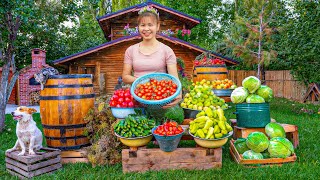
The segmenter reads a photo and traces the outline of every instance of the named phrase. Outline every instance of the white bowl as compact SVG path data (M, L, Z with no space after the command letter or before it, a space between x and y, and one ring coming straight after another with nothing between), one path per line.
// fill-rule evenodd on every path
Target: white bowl
M122 119L126 118L129 114L136 114L135 111L135 109L139 109L142 110L143 115L144 113L144 108L123 108L111 107L111 110L114 117L118 119Z

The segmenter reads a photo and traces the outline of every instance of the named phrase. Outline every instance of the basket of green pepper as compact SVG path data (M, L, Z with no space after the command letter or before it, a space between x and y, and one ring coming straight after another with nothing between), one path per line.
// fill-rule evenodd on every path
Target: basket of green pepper
M115 134L120 140L123 144L128 146L131 147L138 147L143 146L149 143L153 137L151 131L152 128L155 127L155 121L144 116L138 116L128 115L125 119L121 120L114 126L114 130Z

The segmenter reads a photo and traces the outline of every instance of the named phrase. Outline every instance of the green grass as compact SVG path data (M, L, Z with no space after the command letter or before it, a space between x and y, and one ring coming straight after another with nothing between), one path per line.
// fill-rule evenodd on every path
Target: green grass
M318 140L320 137L320 115L317 113L320 107L320 105L309 105L301 104L283 99L276 98L271 104L271 117L282 123L294 124L298 126L300 144L296 151L298 158L295 164L286 164L280 167L251 168L247 168L237 164L232 160L228 150L229 144L227 143L223 148L223 167L220 169L216 169L199 171L175 170L154 172L152 171L144 173L133 173L123 174L121 164L110 166L103 166L92 168L91 165L81 163L64 165L62 169L50 175L46 175L40 176L34 179L318 179L320 176L320 144ZM6 126L5 131L0 134L0 162L4 162L0 164L0 179L18 179L6 172L4 160L5 156L4 153L6 149L13 147L16 140L15 129L15 120L14 122L9 114L6 119ZM225 112L228 119L236 117L233 113L236 108L231 104L232 107ZM35 114L34 118L37 122L38 126L41 127L40 118L39 114ZM300 111L303 108L315 112L310 114Z

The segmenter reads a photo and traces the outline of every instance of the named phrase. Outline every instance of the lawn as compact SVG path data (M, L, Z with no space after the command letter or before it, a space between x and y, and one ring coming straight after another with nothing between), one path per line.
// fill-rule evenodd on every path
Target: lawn
M280 167L247 168L237 164L233 161L228 150L229 142L223 148L223 167L219 169L196 171L177 170L140 173L133 173L123 174L121 164L110 166L101 166L93 168L88 164L79 163L75 164L64 165L62 169L53 174L40 176L34 179L217 179L304 179L318 179L320 176L320 143L318 142L320 131L320 114L318 114L320 105L308 105L277 98L270 104L271 110L271 117L282 123L294 124L298 126L300 145L295 151L298 158L296 162L291 164L286 164ZM4 153L6 149L13 147L16 140L15 131L15 123L9 114L6 118L6 126L5 131L0 134L0 161L2 162L0 166L0 175L1 179L18 179L6 172L4 160L5 156ZM225 112L228 119L236 117L233 113L235 109L231 103L232 107ZM40 114L34 114L34 118L41 130Z

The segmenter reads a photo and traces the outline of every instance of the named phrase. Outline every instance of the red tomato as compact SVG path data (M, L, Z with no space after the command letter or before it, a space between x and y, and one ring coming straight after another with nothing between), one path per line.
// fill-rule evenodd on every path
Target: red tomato
M119 104L120 103L124 102L124 98L120 97L118 100Z
M119 97L118 95L113 95L113 97L112 97L114 101L118 101Z
M117 106L116 105L115 101L110 101L109 106L113 107Z
M128 102L128 107L133 108L134 107L134 103L132 102Z

